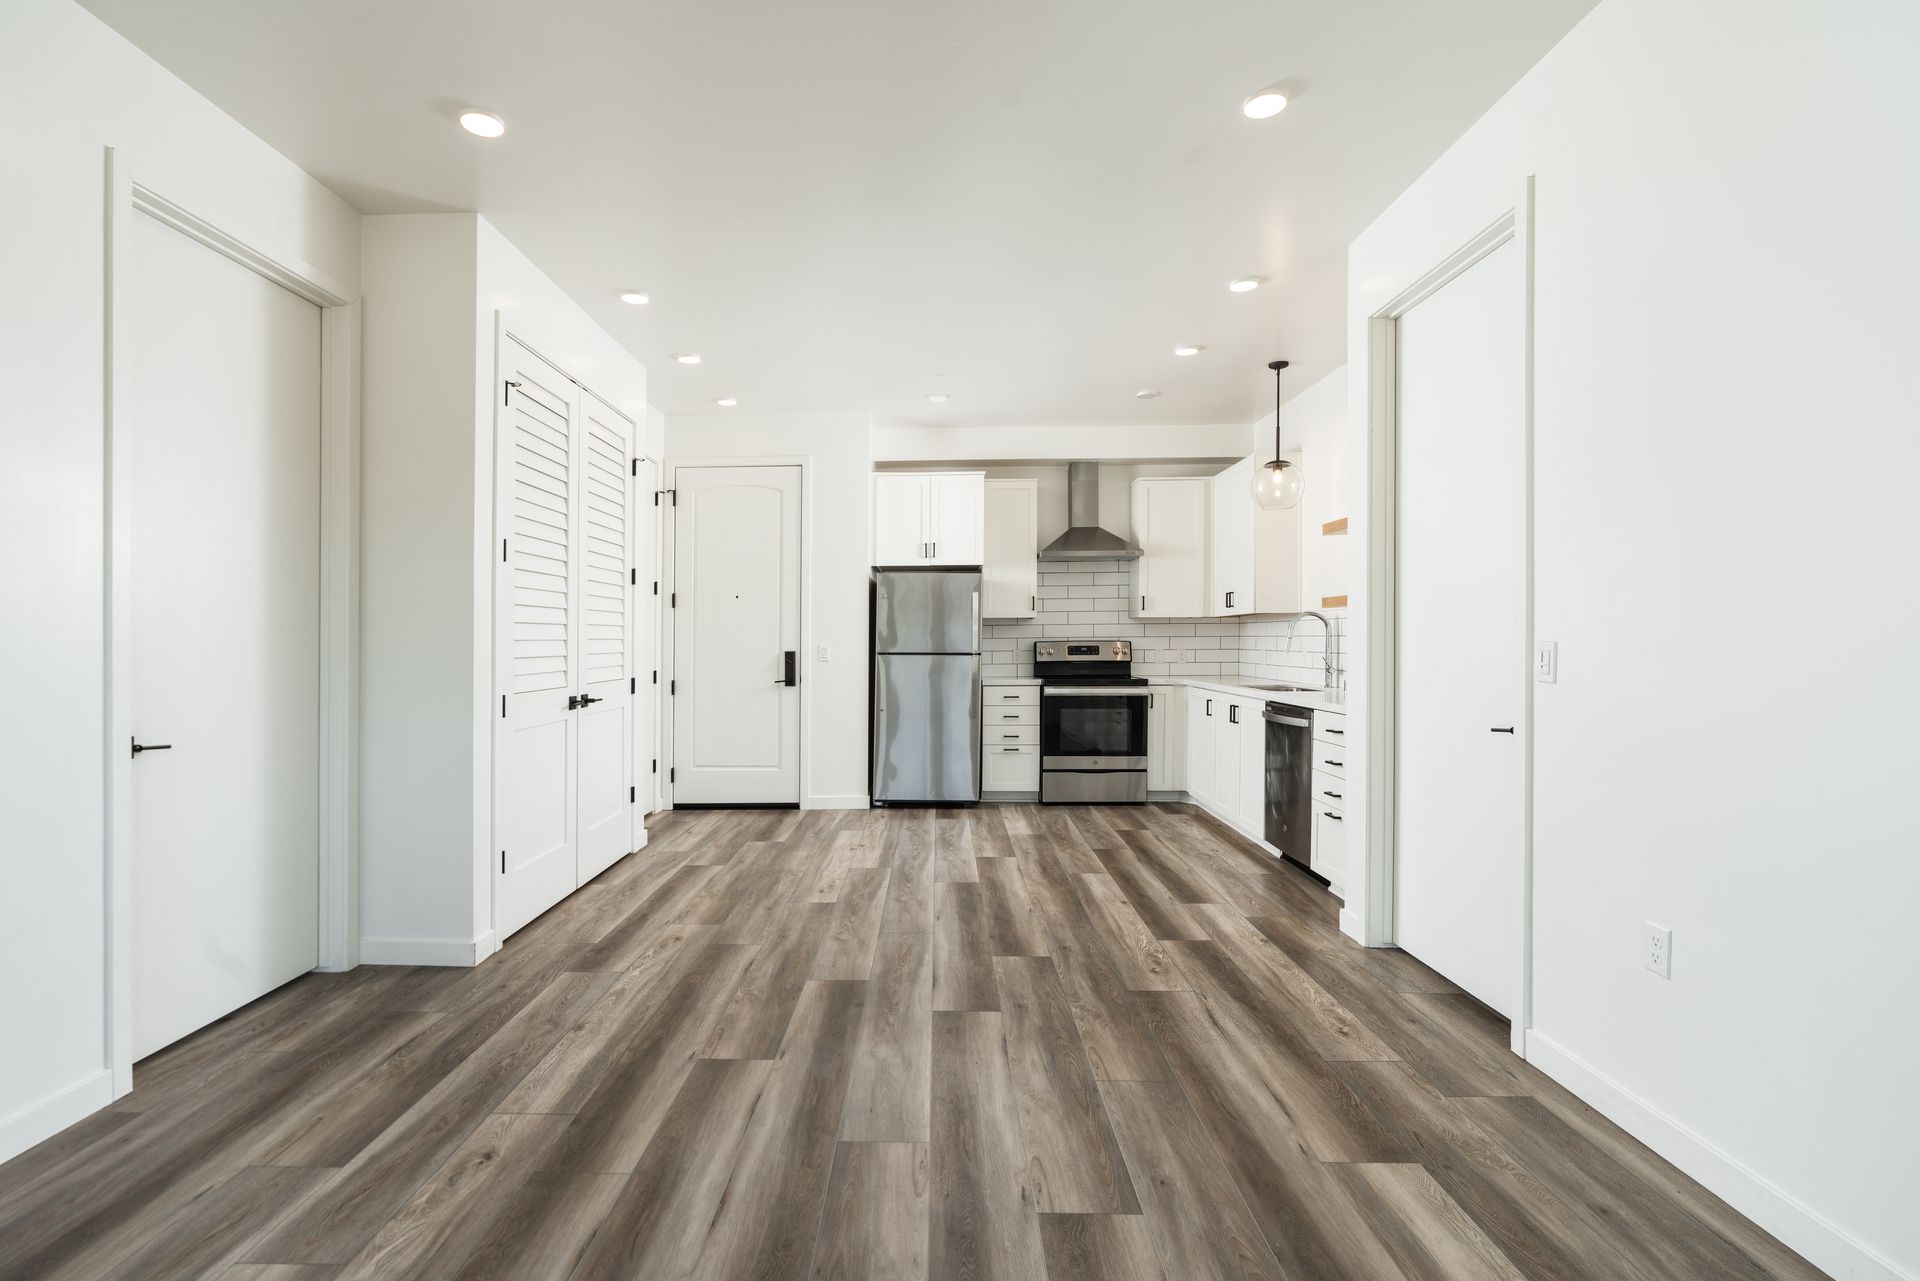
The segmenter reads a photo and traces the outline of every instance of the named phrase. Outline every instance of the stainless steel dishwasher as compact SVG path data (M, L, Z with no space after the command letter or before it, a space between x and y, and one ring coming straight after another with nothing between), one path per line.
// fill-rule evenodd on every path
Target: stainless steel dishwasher
M1264 836L1282 855L1310 874L1312 819L1312 735L1310 712L1285 704L1270 702L1265 705L1263 716L1265 735L1265 789Z

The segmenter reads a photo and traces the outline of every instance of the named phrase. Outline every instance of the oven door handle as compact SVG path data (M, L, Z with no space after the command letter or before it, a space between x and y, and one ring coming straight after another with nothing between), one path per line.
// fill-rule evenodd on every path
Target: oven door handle
M1089 687L1061 687L1053 688L1043 687L1041 691L1043 696L1067 697L1111 697L1116 696L1146 698L1150 696L1150 692L1147 688Z
M1267 722L1301 728L1311 728L1310 720L1287 717L1271 712L1263 712L1263 719Z

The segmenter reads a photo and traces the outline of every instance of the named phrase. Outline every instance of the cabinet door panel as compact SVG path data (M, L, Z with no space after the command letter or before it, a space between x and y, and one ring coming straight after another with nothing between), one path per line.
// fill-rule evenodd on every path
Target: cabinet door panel
M1211 493L1211 539L1209 557L1210 568L1206 616L1229 616L1249 613L1253 611L1254 503L1250 489L1252 468L1249 457L1213 478Z
M1214 774L1215 724L1212 713L1224 700L1199 689L1189 689L1187 703L1187 790L1194 800L1205 806L1211 806Z
M1037 481L1017 479L986 481L982 608L984 618L1032 618L1036 614L1038 580Z
M1203 617L1206 611L1209 480L1198 478L1141 478L1132 483L1133 534L1144 553L1133 565L1133 590L1129 608L1134 617Z
M936 474L929 477L930 517L927 536L931 563L943 565L980 565L984 563L984 477L978 473Z
M1155 792L1184 790L1186 773L1186 747L1184 731L1188 691L1182 686L1150 686L1149 727L1149 790Z
M918 565L926 562L930 520L928 476L920 475L896 475L877 473L874 477L873 565Z
M1313 840L1310 859L1311 870L1329 881L1336 888L1344 885L1344 813L1325 806L1316 806L1313 823Z
M1249 700L1239 704L1240 774L1240 790L1237 820L1242 830L1255 839L1264 839L1266 774L1265 765L1265 722L1262 717L1264 703Z

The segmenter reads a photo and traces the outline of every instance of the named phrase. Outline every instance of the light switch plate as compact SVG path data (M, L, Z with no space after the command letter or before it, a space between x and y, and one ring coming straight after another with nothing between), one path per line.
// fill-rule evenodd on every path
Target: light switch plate
M1557 641L1540 641L1536 643L1534 662L1534 676L1536 681L1542 683L1556 683L1558 667Z
M817 645L817 661L824 663L830 661L830 646L823 644Z

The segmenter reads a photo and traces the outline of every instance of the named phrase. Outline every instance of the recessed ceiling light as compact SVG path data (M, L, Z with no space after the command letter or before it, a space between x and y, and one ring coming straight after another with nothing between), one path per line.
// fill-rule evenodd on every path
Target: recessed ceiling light
M470 110L460 113L459 120L460 125L474 135L484 138L499 138L505 131L504 121L495 114L477 110Z
M701 356L696 353L676 353L673 358L679 363L686 365L696 365L701 363Z
M926 398L929 402L936 403L946 403L951 399L950 394L945 392L936 392L928 394Z
M631 305L640 306L647 305L650 301L650 297L647 293L639 291L624 291L619 296L622 301Z
M730 396L725 397L716 398L713 403L721 407L735 407L738 403L737 398Z
M1155 389L1141 389L1134 393L1137 399L1144 400L1150 400L1161 396L1162 392Z
M1205 350L1204 345L1194 344L1182 344L1173 349L1175 355L1184 357L1196 355Z
M1288 97L1276 86L1269 86L1248 97L1243 104L1243 114L1252 119L1266 119L1276 115L1285 109L1288 104Z
M1260 287L1265 281L1265 277L1255 276L1234 279L1228 286L1231 292L1244 293L1252 291Z

